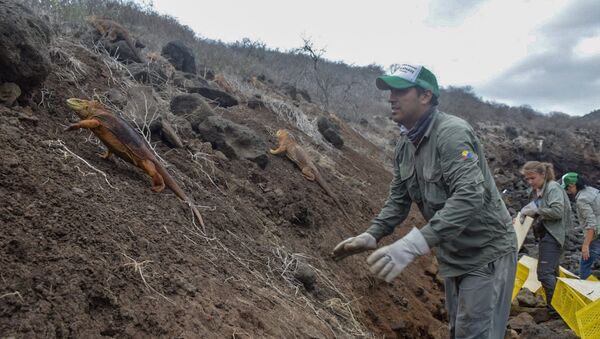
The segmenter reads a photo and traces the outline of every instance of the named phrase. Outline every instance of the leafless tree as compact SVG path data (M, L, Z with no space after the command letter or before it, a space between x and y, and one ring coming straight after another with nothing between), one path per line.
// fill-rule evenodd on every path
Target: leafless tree
M297 53L307 55L310 59L312 63L312 74L317 86L319 90L319 97L324 109L328 110L330 105L332 90L336 87L340 85L340 81L338 77L333 74L327 73L321 66L326 49L322 48L316 47L313 41L309 38L302 38L303 42L303 46L294 50Z

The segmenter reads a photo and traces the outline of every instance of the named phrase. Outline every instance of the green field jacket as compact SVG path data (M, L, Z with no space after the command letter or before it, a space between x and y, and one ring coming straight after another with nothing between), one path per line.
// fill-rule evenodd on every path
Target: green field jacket
M372 222L367 231L378 240L394 231L395 227L406 219L413 201L418 207L428 222L421 230L430 248L437 247L436 254L439 264L440 274L444 277L455 277L481 267L516 249L516 237L510 216L501 198L485 159L481 143L470 125L460 118L436 110L429 126L420 142L416 147L403 134L398 142L395 150L393 179L390 185L389 195L380 213Z
M542 189L541 200L538 209L538 213L541 218L546 229L560 244L562 246L564 246L566 232L571 226L571 206L570 201L566 192L556 181L550 181L546 183ZM529 197L533 200L535 197L535 191L533 191Z

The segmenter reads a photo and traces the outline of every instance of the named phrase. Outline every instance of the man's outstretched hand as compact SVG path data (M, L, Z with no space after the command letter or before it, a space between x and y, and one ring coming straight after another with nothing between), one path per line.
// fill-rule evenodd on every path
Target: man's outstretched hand
M349 238L341 242L334 248L333 253L333 259L336 261L342 260L348 256L366 251L371 250L376 248L376 239L370 234L365 232L357 236Z

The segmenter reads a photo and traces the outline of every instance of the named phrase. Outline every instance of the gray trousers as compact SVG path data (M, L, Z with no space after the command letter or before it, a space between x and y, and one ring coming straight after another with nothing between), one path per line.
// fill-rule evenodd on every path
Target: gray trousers
M510 311L512 292L515 280L517 261L517 252L511 252L480 268L460 276L445 279L446 306L448 311L451 339L483 338L488 339L504 339L508 318Z
M562 248L560 244L551 234L547 232L541 240L539 244L539 260L537 270L538 279L541 283L546 295L546 300L548 305L551 305L551 302L557 280L560 257L562 252Z

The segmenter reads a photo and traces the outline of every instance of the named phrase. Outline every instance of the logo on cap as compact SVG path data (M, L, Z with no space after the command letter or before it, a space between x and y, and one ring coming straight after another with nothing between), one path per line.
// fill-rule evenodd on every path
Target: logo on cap
M415 66L407 64L401 64L395 71L392 75L395 76L400 77L410 82L414 83L420 72L422 68L422 66Z

